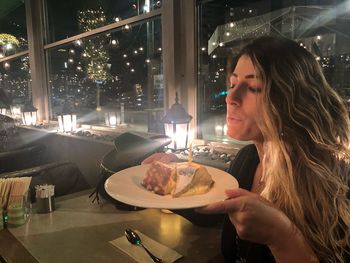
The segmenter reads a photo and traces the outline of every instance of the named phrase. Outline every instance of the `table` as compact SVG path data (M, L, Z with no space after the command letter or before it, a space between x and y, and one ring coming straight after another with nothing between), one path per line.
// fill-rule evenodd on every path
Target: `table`
M0 231L0 253L11 262L48 262L52 263L59 262L100 262L135 262L133 259L108 242L123 235L125 228L137 229L157 241L181 253L184 257L176 262L223 262L220 252L220 241L221 231L220 226L207 228L195 226L190 222L178 215L165 213L157 209L146 209L138 211L123 211L116 209L110 202L100 205L92 203L88 197L89 191L84 191L56 199L56 209L53 213L45 214L36 214L34 208L29 220L26 224L16 228L11 228Z

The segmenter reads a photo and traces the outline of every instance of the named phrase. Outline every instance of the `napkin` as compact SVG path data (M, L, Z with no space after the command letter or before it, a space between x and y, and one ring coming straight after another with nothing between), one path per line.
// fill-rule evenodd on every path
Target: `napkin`
M174 250L170 248L163 245L147 236L139 231L135 230L135 231L140 237L144 246L153 254L159 258L163 260L163 262L170 262L168 263L174 262L184 256ZM134 245L129 242L125 236L123 236L113 240L109 242L130 256L136 261L142 263L153 263L153 261L144 249L140 246Z

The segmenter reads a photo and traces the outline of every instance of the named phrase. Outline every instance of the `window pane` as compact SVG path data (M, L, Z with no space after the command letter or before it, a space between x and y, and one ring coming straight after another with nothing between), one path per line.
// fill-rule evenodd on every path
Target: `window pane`
M47 0L47 4L49 27L49 31L48 42L50 43L88 31L78 23L82 14L83 14L92 16L98 12L103 12L103 20L95 21L101 26L102 26L135 16L160 8L162 4L162 0L134 0L130 1L102 0L79 0L69 1Z
M29 71L29 60L28 56L23 56L14 60L8 61L1 63L0 68L0 89L4 91L9 103L13 106L23 106L25 101L31 98L31 79Z
M68 101L75 106L78 116L78 123L87 124L117 126L135 131L152 132L161 132L159 118L163 112L163 98L164 90L163 85L161 37L161 28L160 19L156 18L106 33L83 39L74 42L57 48L52 48L48 52L50 71L51 106L54 120L62 110L64 102ZM105 123L107 114L112 118Z
M347 7L348 1L234 1L216 0L214 1L200 1L199 6L199 44L198 48L200 73L199 78L200 100L199 105L200 109L199 116L203 137L207 139L229 139L225 135L225 114L226 108L225 104L226 86L226 59L228 55L236 55L242 46L253 38L264 35L281 35L296 41L313 53L322 66L329 82L346 100L350 100L350 77L348 73L350 65L350 14Z
M28 50L27 35L26 23L25 14L25 8L24 1L15 0L11 1L5 1L0 3L0 58L7 56L12 55L19 51Z

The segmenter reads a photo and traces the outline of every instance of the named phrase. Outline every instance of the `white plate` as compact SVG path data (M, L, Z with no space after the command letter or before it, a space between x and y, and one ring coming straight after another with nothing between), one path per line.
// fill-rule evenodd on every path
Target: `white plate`
M213 167L205 166L215 182L213 188L205 194L183 197L172 198L170 195L162 196L146 190L141 184L145 174L150 165L146 164L132 167L119 171L108 178L105 183L105 191L113 198L127 204L139 207L148 208L182 209L200 207L208 204L226 199L225 189L229 189L238 188L238 182L233 176L223 171Z

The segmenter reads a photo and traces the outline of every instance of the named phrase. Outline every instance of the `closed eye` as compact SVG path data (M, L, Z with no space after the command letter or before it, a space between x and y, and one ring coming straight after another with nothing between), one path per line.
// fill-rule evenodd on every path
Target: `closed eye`
M248 89L250 92L255 93L261 93L261 88L254 88L249 86Z
M247 87L247 88L250 92L255 93L261 93L261 88L254 88L250 86ZM228 90L235 88L235 86L237 85L233 84L229 87L228 86Z

